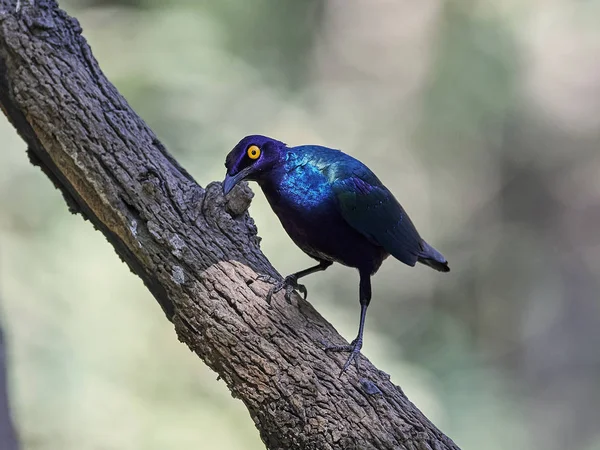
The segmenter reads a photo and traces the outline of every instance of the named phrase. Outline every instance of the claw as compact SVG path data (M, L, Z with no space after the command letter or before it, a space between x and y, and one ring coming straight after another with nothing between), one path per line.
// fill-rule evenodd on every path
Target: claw
M307 295L308 293L306 288L305 285L296 283L296 290L300 293L302 294L304 300L308 299L307 298Z
M350 354L342 369L340 373L340 378L348 368L352 362L354 362L358 373L360 369L360 351L362 347L362 339L355 339L348 345L339 346L331 345L326 345L323 351L330 352L349 352Z
M307 290L305 286L298 283L295 275L286 276L283 280L277 281L272 277L268 275L259 275L256 279L267 282L276 284L268 291L266 298L267 303L270 305L273 295L283 289L285 289L285 294L284 296L287 302L291 304L291 296L294 291L297 291L303 295L305 301L307 297Z

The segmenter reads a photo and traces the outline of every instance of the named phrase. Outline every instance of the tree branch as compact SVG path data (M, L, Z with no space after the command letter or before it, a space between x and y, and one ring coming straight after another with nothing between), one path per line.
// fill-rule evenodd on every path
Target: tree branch
M386 376L363 358L361 379L353 368L341 380L338 376L344 356L324 354L319 341L342 342L340 335L307 303L298 298L291 307L278 294L270 308L264 300L269 285L256 280L259 273L280 277L259 249L256 227L246 211L252 194L246 185L236 190L227 201L222 197L220 183L210 183L204 190L167 152L161 143L101 72L76 20L67 16L53 0L37 0L31 4L23 1L18 12L16 0L0 0L0 105L28 146L30 160L41 168L63 194L70 210L81 214L103 233L132 272L141 277L175 327L178 337L224 380L234 396L245 403L268 449L458 449L453 442L439 431Z

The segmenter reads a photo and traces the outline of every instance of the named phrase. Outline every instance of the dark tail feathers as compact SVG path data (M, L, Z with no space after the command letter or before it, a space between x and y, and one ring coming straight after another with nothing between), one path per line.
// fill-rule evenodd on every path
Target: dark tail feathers
M442 254L422 239L421 244L422 250L418 257L418 262L419 262L441 272L449 272L450 270L449 266L447 261Z

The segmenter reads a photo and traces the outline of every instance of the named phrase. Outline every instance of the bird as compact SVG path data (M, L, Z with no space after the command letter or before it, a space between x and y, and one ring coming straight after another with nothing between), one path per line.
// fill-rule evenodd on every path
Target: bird
M283 289L288 302L293 291L301 292L306 300L307 290L298 280L311 274L324 271L335 262L358 270L360 315L358 334L349 345L325 345L325 351L350 353L339 375L344 373L353 361L359 369L359 355L362 348L366 313L372 297L371 278L378 270L385 259L390 255L407 265L414 266L419 263L441 272L450 272L446 257L422 239L406 212L390 191L366 165L342 151L318 145L287 146L284 142L262 135L250 135L243 138L228 154L225 161L226 175L222 185L225 197L241 180L257 182L284 229L295 244L318 264L286 276L271 288L266 299L270 303L273 294Z

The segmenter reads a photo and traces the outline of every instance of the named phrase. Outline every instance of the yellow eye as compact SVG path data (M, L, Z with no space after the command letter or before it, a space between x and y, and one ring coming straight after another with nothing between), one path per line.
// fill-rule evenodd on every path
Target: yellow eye
M261 153L261 150L255 145L251 145L247 150L247 154L250 159L254 160L258 159Z

